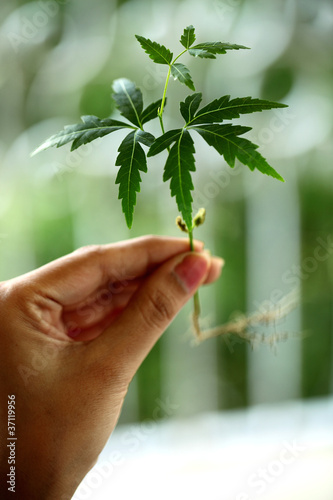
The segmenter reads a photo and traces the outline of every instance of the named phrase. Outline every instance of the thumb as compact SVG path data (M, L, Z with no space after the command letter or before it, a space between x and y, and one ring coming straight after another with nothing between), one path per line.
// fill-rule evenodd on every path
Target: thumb
M149 276L133 297L123 312L111 326L96 340L100 345L100 350L106 354L108 350L110 355L119 357L129 369L133 374L147 355L155 343L180 310L205 280L208 275L211 264L211 257L205 253L196 253L192 252L174 257L162 265Z

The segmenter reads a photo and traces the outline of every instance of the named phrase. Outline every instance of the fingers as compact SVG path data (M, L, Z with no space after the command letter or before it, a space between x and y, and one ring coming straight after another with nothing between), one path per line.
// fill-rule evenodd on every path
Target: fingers
M225 264L225 263L224 259L217 257L212 257L212 261L209 272L204 284L209 284L214 282L218 279Z
M136 292L142 281L138 279L130 282L125 286L115 289L113 293L106 289L97 295L96 300L83 303L74 307L67 308L63 308L62 318L68 336L76 340L90 340L94 338L104 331L106 327L110 325L116 316L126 307L132 296Z
M62 317L67 329L67 335L78 341L84 341L93 339L102 333L127 306L132 296L141 286L145 286L146 276L129 282L123 286L119 285L114 287L113 293L109 290L105 289L100 291L96 300L83 303L74 307L70 307L64 308ZM208 284L214 282L219 276L224 262L221 258L212 257L209 272L205 280L204 284Z
M180 310L193 295L199 286L205 282L210 275L210 280L217 279L221 269L221 262L204 253L186 253L172 258L161 266L146 279L144 286L140 287L129 303L127 307L114 322L95 342L96 355L104 358L107 364L111 358L120 360L124 369L131 377L160 336Z
M114 281L126 285L127 281L137 277L144 276L165 261L180 253L189 250L188 239L150 236L133 239L115 244L87 247L74 252L20 278L22 280L37 286L46 297L64 306L70 306L78 304L83 300L93 300L101 287L112 288ZM201 251L203 244L196 241L195 246L197 251Z

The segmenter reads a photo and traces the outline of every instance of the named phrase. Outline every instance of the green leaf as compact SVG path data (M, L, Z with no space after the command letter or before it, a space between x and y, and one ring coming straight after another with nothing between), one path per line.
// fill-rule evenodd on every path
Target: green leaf
M251 127L237 126L229 124L224 125L214 124L203 125L191 127L191 130L195 130L205 139L208 144L216 149L220 155L224 156L227 163L234 168L235 158L234 150L230 150L230 146L232 148L232 141L235 137L243 134L251 130Z
M191 124L222 122L224 120L229 120L235 118L239 118L241 114L247 114L275 108L282 108L287 106L283 104L264 100L254 99L251 97L243 97L230 100L230 95L226 95L209 103L198 111L195 117L191 119Z
M159 100L151 104L142 112L141 117L141 123L144 124L148 122L153 119L157 118L159 108L161 107L162 99ZM165 106L166 104L166 100L165 100Z
M134 85L136 84L125 78L121 78L114 81L112 87L114 92L112 96L120 113L132 123L140 128L141 126L140 118L143 108L143 100L141 90Z
M150 157L154 156L158 154L170 146L173 142L177 141L181 134L183 129L174 129L176 130L171 130L167 132L155 140L150 149L148 152L147 156Z
M135 35L141 46L144 50L155 63L160 64L165 64L169 65L172 61L173 55L166 47L155 42L138 35Z
M216 56L212 53L206 50L200 49L196 49L192 48L188 50L189 54L193 56L194 57L206 58L211 59L216 59Z
M258 146L250 141L239 136L250 130L250 127L234 126L228 124L224 125L214 124L206 124L208 125L195 126L190 130L196 130L210 146L214 147L224 158L230 167L234 167L236 158L242 163L247 166L252 170L257 169L263 173L284 182L284 179L269 165L266 160L257 150Z
M191 25L184 29L183 35L181 36L180 43L187 49L195 42L196 38L195 34L195 30L193 26Z
M189 52L192 56L199 57L203 57L216 58L215 54L225 54L229 50L249 49L242 45L232 44L221 42L204 42L191 47Z
M107 135L115 131L125 128L133 128L129 124L119 121L111 119L100 119L95 116L89 115L80 117L83 123L81 123L65 126L63 130L49 138L36 149L31 155L31 157L42 151L55 146L57 148L73 141L71 152L80 146Z
M171 66L171 73L174 78L179 80L179 81L187 86L192 90L194 91L195 89L189 70L186 66L180 63L176 63Z
M195 114L202 100L202 94L200 93L194 93L186 98L185 101L180 103L180 111L187 125L190 121L191 121Z
M122 209L126 219L127 226L131 228L133 221L134 206L136 205L136 193L140 191L140 186L141 180L140 171L147 172L147 167L146 156L144 151L139 143L139 131L137 130L127 135L120 145L118 151L119 153L116 160L116 166L120 166L116 179L116 184L119 184L119 194L118 199L122 199Z
M175 196L178 208L188 228L192 228L192 204L193 200L190 192L194 189L190 172L195 171L195 162L194 155L195 151L194 147L194 143L188 131L183 130L181 135L171 149L165 166L163 178L164 182L170 180L171 196Z
M138 129L136 132L136 140L141 143L149 147L151 147L155 139L155 137L151 134L145 131Z

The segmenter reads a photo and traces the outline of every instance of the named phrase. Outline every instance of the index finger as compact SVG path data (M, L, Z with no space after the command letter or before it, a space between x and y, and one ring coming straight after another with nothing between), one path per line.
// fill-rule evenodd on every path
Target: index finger
M119 282L144 276L167 260L178 254L189 250L189 241L185 238L178 238L154 236L146 236L113 244L101 245L95 245L82 248L66 256L56 260L20 278L38 286L38 288L45 297L57 302L62 305L66 306L75 304L90 296L107 283ZM202 250L204 244L196 240L195 245L196 252Z

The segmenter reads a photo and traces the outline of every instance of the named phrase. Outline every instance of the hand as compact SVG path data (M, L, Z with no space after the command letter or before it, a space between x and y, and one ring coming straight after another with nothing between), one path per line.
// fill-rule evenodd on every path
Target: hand
M34 500L68 500L87 473L93 466L116 424L130 382L139 366L170 322L201 284L214 282L219 276L223 261L202 252L202 244L196 241L195 252L190 254L188 240L173 238L146 237L110 245L86 247L25 275L0 284L0 394L1 398L0 419L0 497L5 499L14 497L4 480L9 471L8 458L7 401L9 395L15 395L16 406L15 477L16 498Z

